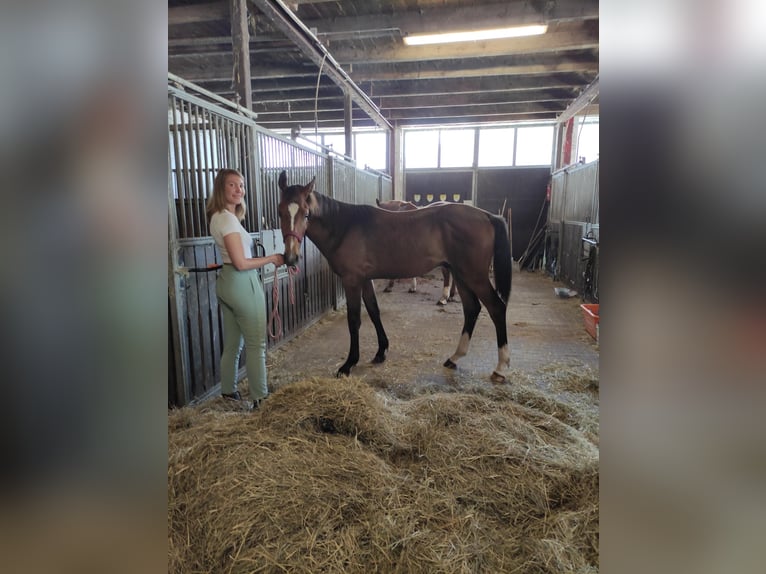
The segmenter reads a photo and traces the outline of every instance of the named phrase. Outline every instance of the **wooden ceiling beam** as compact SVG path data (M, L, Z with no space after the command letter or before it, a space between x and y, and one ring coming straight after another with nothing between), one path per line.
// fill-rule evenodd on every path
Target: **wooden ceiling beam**
M597 76L557 118L557 123L563 123L567 121L581 110L587 106L595 99L599 96L599 80Z
M377 72L373 70L361 71L357 68L350 74L356 82L393 80L460 78L472 77L534 75L547 74L561 72L597 72L599 68L597 63L581 62L562 62L554 64L522 65L496 66L484 68L451 68L446 70L434 69L428 69L406 72Z
M392 29L411 34L431 33L535 24L550 24L599 18L599 0L560 0L555 2L545 2L546 7L541 11L534 8L531 2L500 2L496 4L446 8L434 7L422 7L416 10L385 14L342 17L324 20L307 19L303 21L308 27L317 29L317 34L320 38L332 40L333 35L373 31L378 30L389 36Z
M353 81L338 63L334 56L329 53L314 35L285 5L281 0L247 0L250 4L255 5L271 22L274 26L284 33L300 48L304 55L312 61L350 96L354 103L367 113L376 124L385 129L392 129L390 123L381 115L380 111L364 92Z
M411 62L430 60L442 60L472 58L485 58L495 56L508 56L530 54L559 53L571 50L593 49L599 47L598 30L588 26L572 30L548 32L541 35L515 38L418 46L399 45L371 50L337 47L333 50L337 62L347 65L380 63Z
M168 26L196 23L200 23L221 20L229 20L230 15L228 2L212 2L212 3L177 6L168 8Z

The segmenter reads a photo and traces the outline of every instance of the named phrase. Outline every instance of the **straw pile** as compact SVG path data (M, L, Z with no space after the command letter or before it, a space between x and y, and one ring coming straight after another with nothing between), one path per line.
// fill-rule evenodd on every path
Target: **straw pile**
M590 573L598 570L598 448L583 431L544 410L566 411L551 398L542 410L513 399L515 391L502 387L483 393L433 393L404 400L392 399L356 379L308 379L280 388L254 413L226 412L218 408L185 408L169 413L168 509L169 513L169 571L180 574L203 572L344 572L445 572Z

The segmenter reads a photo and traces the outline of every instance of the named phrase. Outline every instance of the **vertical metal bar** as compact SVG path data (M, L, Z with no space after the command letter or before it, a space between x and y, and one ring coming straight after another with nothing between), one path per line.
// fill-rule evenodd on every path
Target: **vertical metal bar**
M255 229L262 233L263 229L264 197L264 193L262 181L260 177L260 167L259 136L255 127L250 127L249 130L248 144L250 148L251 180L251 185L254 203L253 207L253 211L255 219Z
M210 196L212 191L210 186L214 176L213 163L214 152L213 147L212 112L205 109L206 116L203 116L205 124L205 129L204 133L205 139L205 205L207 204L207 200ZM204 221L204 235L207 236L210 234L206 214Z
M191 151L190 123L191 119L191 104L187 102L187 117L183 117L182 132L183 136L182 143L183 165L184 178L186 183L186 187L183 200L183 205L186 216L186 227L184 231L184 237L194 237L194 228L192 208L193 194L193 187L190 155Z
M184 318L186 306L183 279L174 271L179 267L178 256L178 241L179 237L177 223L176 205L173 192L172 179L172 174L168 174L168 291L171 322L169 333L172 338L172 344L174 355L176 381L172 381L175 386L177 400L180 405L186 405L191 398L189 355L189 350L187 344L186 322ZM170 161L170 147L168 147L168 158Z
M173 115L175 152L176 174L176 179L178 194L176 198L177 208L180 213L180 217L181 227L179 231L179 237L186 237L186 232L187 226L184 197L185 197L186 183L183 156L182 128L178 121L183 121L183 101L174 98L176 106Z
M189 196L187 199L187 203L189 210L189 220L190 224L189 237L196 237L196 223L198 218L196 214L196 204L197 186L194 167L196 158L196 144L193 133L194 113L195 106L189 103L188 110L188 120L185 131L187 139L188 155L188 166L187 166L190 185L189 190Z
M193 168L196 173L196 183L194 193L193 208L194 220L194 237L200 237L202 225L201 221L200 206L202 195L202 178L200 162L201 150L201 143L199 137L199 106L194 106L192 116L190 136L193 142L192 148L193 152L192 156L193 160Z

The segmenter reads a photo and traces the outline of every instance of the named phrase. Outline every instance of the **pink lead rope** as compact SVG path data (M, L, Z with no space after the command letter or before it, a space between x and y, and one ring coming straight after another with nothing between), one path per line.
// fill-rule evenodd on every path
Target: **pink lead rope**
M275 266L272 295L272 303L273 307L268 324L268 334L273 339L280 339L283 335L282 322L279 313L278 303L279 301L279 284L277 274L277 269ZM290 303L295 305L294 284L293 277L301 271L297 266L288 267L289 291Z

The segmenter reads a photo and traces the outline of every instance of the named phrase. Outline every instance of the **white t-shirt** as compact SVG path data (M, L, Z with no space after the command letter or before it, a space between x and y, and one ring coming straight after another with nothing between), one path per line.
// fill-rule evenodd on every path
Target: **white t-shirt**
M224 263L232 263L229 253L227 252L223 238L232 233L239 233L241 240L245 258L252 258L251 237L234 214L227 210L216 213L212 215L209 226L211 235L214 239L221 253Z

